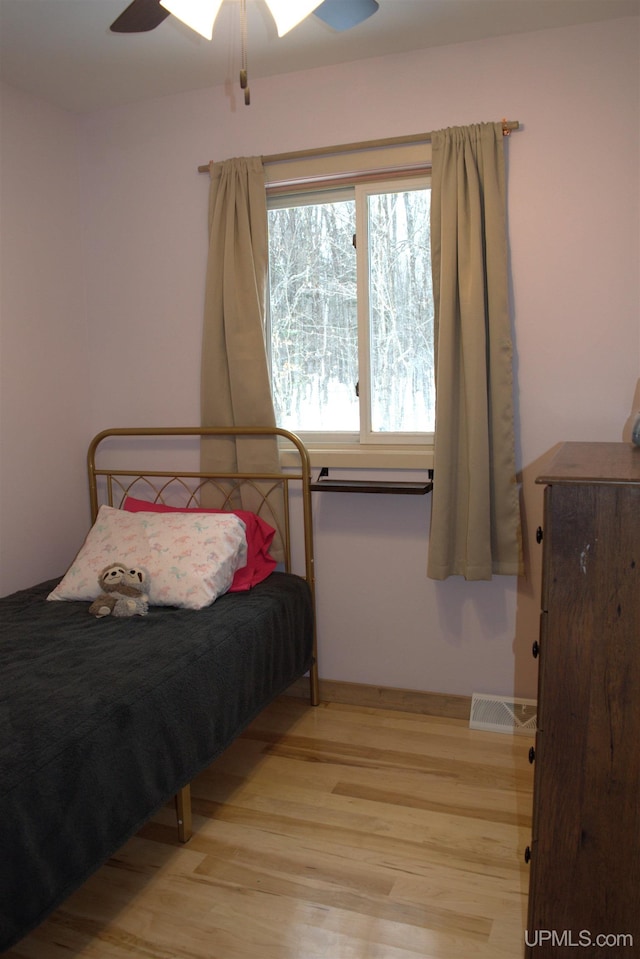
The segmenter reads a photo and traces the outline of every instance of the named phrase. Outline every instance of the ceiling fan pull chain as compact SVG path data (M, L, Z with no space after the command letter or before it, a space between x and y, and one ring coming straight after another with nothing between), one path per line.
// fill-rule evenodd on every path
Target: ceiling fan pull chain
M246 106L250 105L250 92L248 84L247 55L247 29L246 0L241 0L240 19L241 17L241 57L240 86L244 93L244 100Z

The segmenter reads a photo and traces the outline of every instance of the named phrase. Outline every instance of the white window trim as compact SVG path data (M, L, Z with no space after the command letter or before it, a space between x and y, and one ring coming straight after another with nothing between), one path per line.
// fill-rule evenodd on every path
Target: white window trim
M402 178L415 187L415 176L427 179L431 163L431 143L423 142L381 147L319 157L308 157L269 163L265 169L270 205L279 205L276 196L319 192L319 186L325 199L329 194L328 186L337 190L364 176L367 181ZM344 442L315 433L298 432L308 451L312 467L319 468L325 467L363 469L429 470L433 468L433 434L420 434L407 437L407 442L399 444L397 436L389 437L388 442L375 433L375 444L363 443L358 435L344 434ZM282 450L283 465L287 463L287 451ZM384 191L389 183L380 182L380 189Z
M317 468L328 467L354 469L387 470L426 470L433 469L434 461L433 445L407 447L369 447L362 445L355 447L317 443L313 438L300 432L299 435L308 451L312 467ZM283 466L289 465L292 454L283 449L281 455Z

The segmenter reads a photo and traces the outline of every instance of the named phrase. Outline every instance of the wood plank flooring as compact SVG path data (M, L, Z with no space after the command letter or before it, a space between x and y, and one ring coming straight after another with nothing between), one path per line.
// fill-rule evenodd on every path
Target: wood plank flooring
M313 709L294 697L282 697L264 712L232 747L193 784L194 836L186 846L178 843L173 808L168 805L52 916L5 955L10 959L131 959L377 959L519 959L523 952L528 872L522 854L530 838L532 772L528 762L529 738L469 729L464 721L328 703Z

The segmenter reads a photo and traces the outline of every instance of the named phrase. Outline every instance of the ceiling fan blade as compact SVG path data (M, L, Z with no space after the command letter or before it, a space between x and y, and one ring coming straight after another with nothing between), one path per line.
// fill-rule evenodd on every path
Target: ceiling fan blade
M379 8L379 0L325 0L319 7L314 10L314 14L324 21L328 26L337 31L345 31L359 24L375 13Z
M152 30L165 20L171 13L161 6L159 0L134 0L129 5L111 25L110 31L120 33L131 33L146 32Z

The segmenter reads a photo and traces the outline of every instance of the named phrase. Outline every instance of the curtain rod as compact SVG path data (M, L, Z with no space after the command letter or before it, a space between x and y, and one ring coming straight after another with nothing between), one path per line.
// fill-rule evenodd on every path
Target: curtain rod
M265 164L317 157L361 150L423 142L430 142L433 133L424 133L405 136L343 144L327 147L303 150L263 156L261 161ZM503 136L509 136L513 130L519 130L519 121L509 121L502 119L502 130ZM199 173L209 173L210 164L204 164L197 167Z

